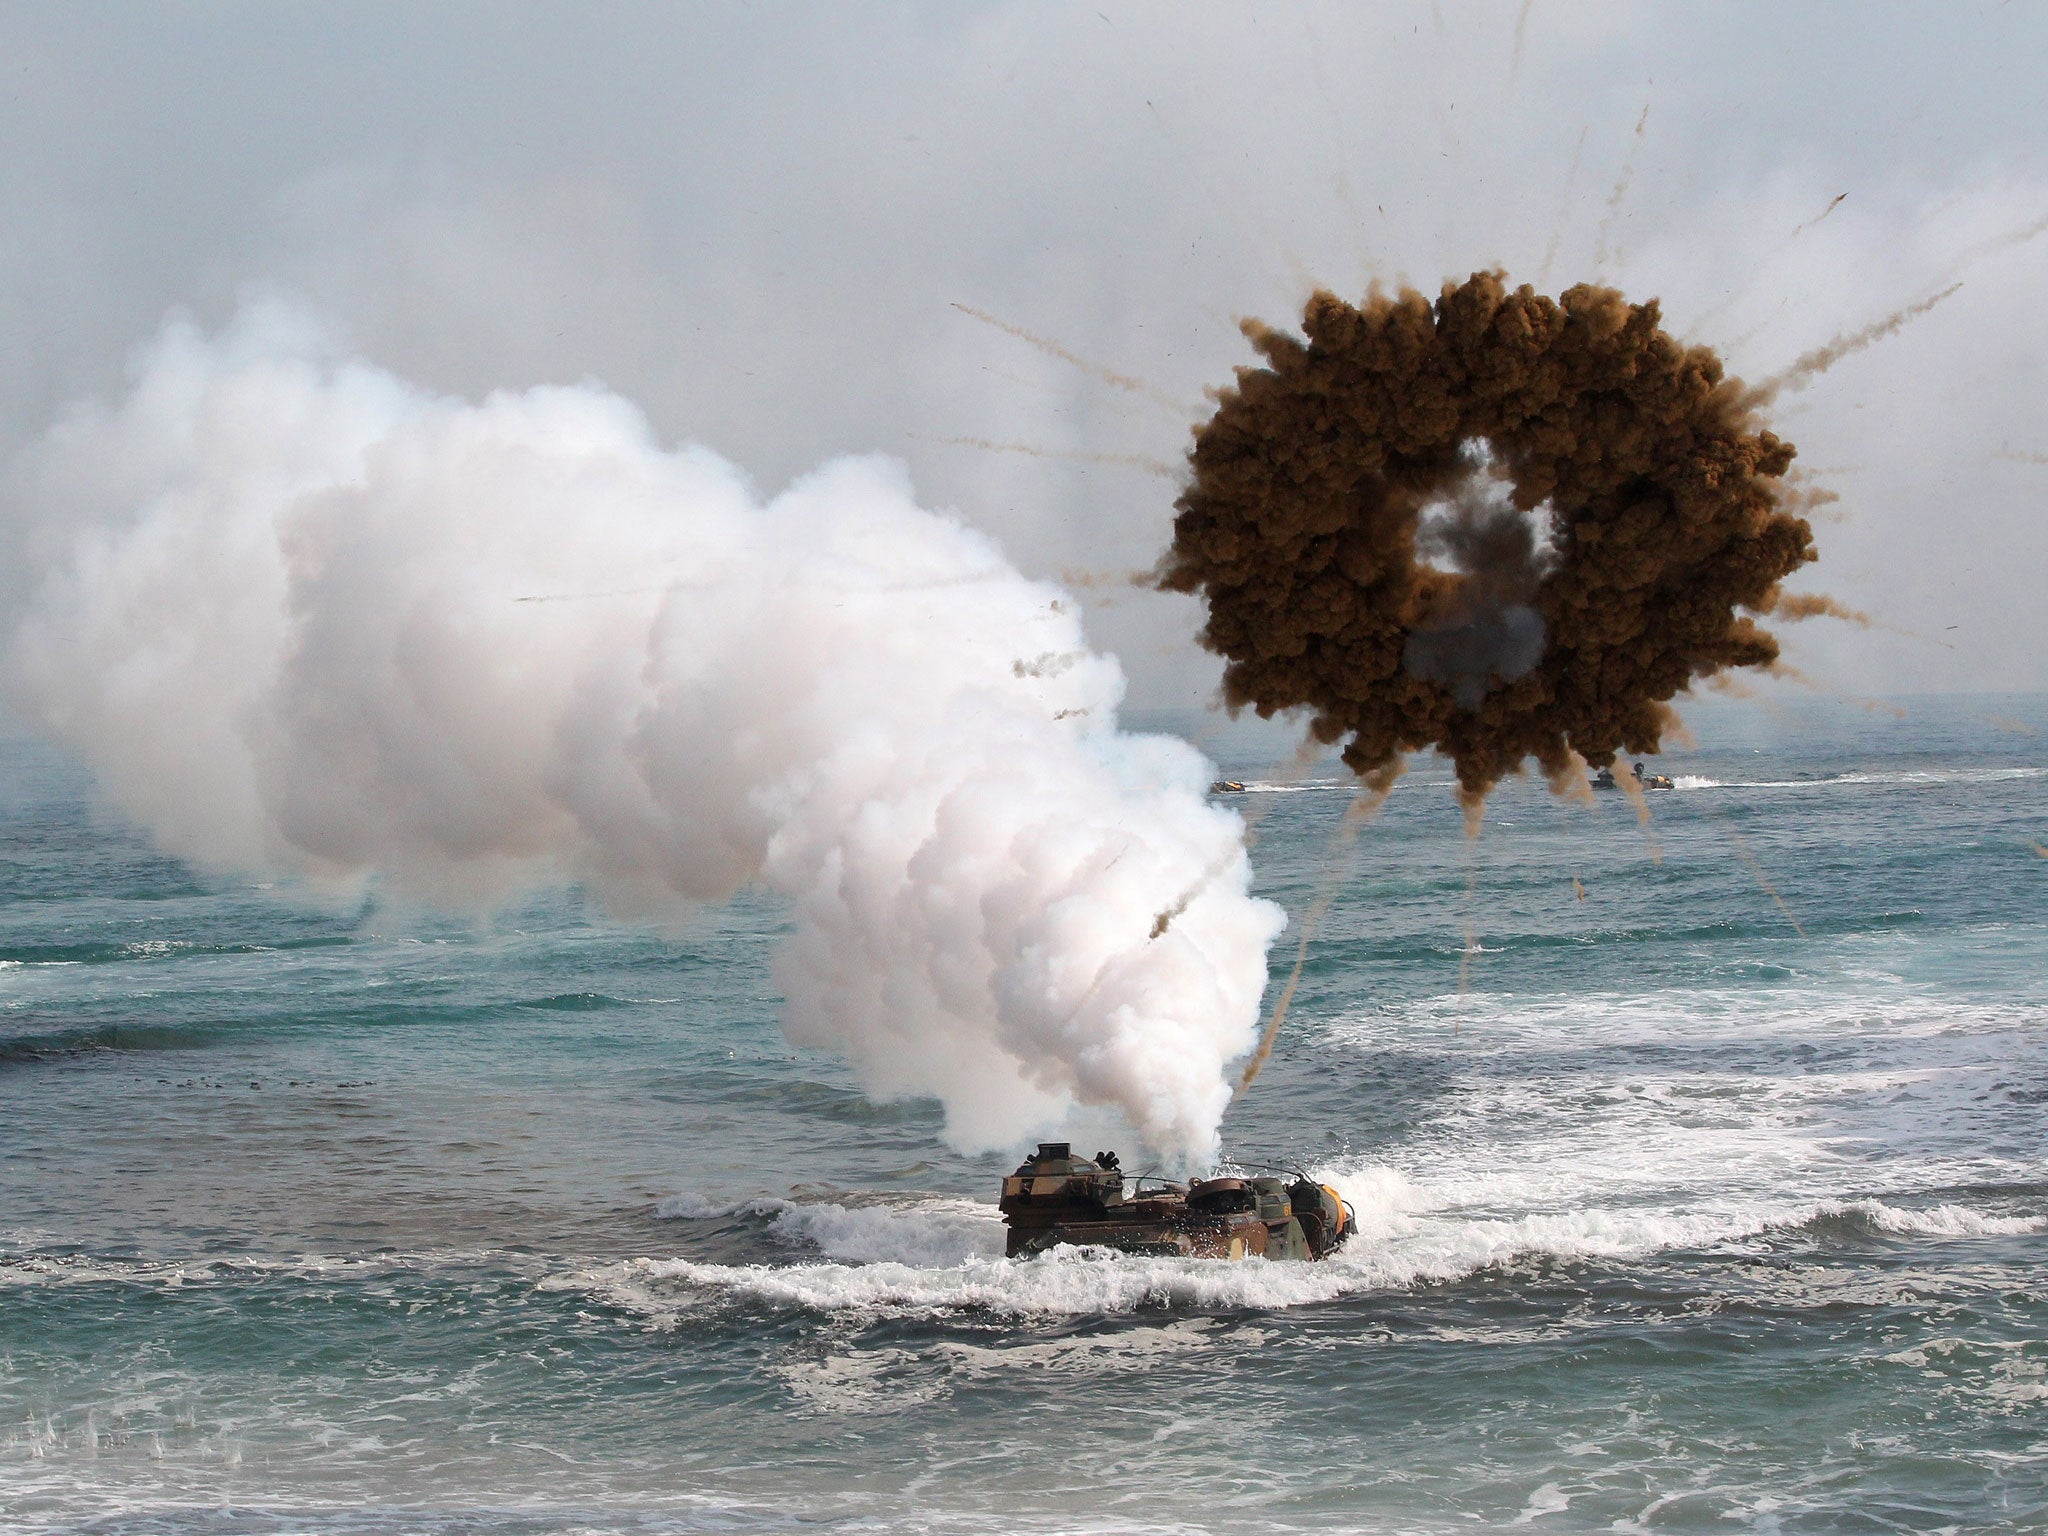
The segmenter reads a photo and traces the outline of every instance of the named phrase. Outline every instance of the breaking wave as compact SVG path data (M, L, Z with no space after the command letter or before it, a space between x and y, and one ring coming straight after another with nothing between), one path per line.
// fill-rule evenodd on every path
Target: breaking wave
M1318 1304L1357 1294L1445 1284L1518 1265L1636 1260L1667 1251L1713 1251L1776 1235L1837 1232L1957 1239L2048 1231L2048 1218L1990 1214L1952 1203L1917 1209L1872 1198L1648 1209L1608 1208L1493 1216L1432 1207L1432 1195L1395 1169L1377 1164L1337 1164L1315 1171L1342 1191L1360 1218L1358 1236L1322 1264L1175 1259L1069 1247L1015 1262L1001 1257L1003 1228L995 1207L957 1197L848 1205L765 1199L725 1201L684 1194L663 1203L665 1214L691 1219L743 1216L765 1219L770 1236L809 1244L820 1257L798 1262L733 1264L641 1257L548 1277L541 1288L578 1290L666 1329L719 1302L831 1314L919 1315L954 1312L1086 1316L1165 1310L1270 1310Z

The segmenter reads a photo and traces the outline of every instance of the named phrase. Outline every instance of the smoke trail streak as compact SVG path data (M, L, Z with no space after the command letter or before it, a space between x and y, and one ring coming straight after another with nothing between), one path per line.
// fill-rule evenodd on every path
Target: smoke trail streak
M711 591L718 588L719 582L683 580L648 586L581 591L517 595L510 598L511 602L523 604L542 604ZM906 594L985 582L997 578L988 573L968 572L931 579L876 583L875 590Z
M1995 458L2036 465L2048 465L2048 453L2001 448L1994 453Z
M1275 253L1299 273L1303 265L1276 236L1272 222L1231 203L1220 194L1154 100L1147 96L1142 102L1156 132L1178 160L1187 179L1200 190L1215 211L1220 227L1234 234L1271 273L1270 263ZM1116 22L1105 11L1096 11L1124 62L1126 79L1139 80L1145 78L1144 60L1132 51ZM1194 417L1200 413L1191 408L1181 408L1185 416ZM1153 55L1148 47L1147 60Z
M1880 621L1861 611L1852 609L1831 598L1817 594L1789 594L1781 597L1770 609L1772 616L1787 622L1798 622L1817 617L1835 618L1868 630L1878 630L1953 650L1952 643L1904 627Z
M1608 267L1610 256L1609 239L1631 186L1645 134L1650 105L1646 100L1634 129L1618 178L1606 204L1606 209L1597 233L1593 267L1597 273Z
M1366 221L1343 165L1351 158L1346 147L1347 134L1335 104L1322 63L1325 47L1305 8L1297 8L1297 16L1307 40L1305 52L1307 66L1323 110L1333 169L1331 175L1332 185L1354 234L1362 236ZM1368 281L1374 280L1378 266L1363 247L1358 251L1360 264Z
M1811 520L1817 518L1837 522L1846 521L1846 513L1832 510L1842 502L1840 494L1828 487L1807 483L1812 476L1800 476L1796 472L1786 477L1786 487L1779 499L1781 508Z
M1797 359L1789 370L1758 387L1751 397L1751 405L1765 405L1784 390L1801 388L1842 358L1860 351L1895 332L1905 324L1935 307L1960 289L1962 275L1984 258L2030 242L2048 231L2048 214L1966 248L1946 266L1944 279L1949 285L1860 331L1839 336Z
M1854 332L1842 334L1800 356L1788 369L1754 387L1746 401L1753 409L1767 406L1783 393L1802 389L1842 359L1856 354L1899 331L1904 325L1927 313L1961 289L1960 280L1943 289Z
M1654 828L1647 790L1636 778L1633 772L1616 772L1613 777L1631 803L1638 823L1644 834L1653 866L1661 866L1663 861L1661 841Z
M1084 358L1058 342L1045 338L968 304L952 301L952 308L1034 347L1090 376L1121 390L1146 398L1184 420L1200 414L1194 406L1176 399L1142 379L1115 371Z
M1461 1033L1465 1000L1469 993L1469 975L1472 958L1479 950L1474 912L1479 871L1479 845L1476 828L1468 827L1466 846L1466 876L1460 912L1461 942L1456 987L1456 994L1459 1005L1453 1020L1453 1035Z
M580 592L519 595L510 600L516 603L536 604L656 595L664 595L678 589L672 584Z
M1795 244L1801 236L1827 219L1845 200L1849 193L1845 192L1835 196L1820 213L1800 223L1775 247L1749 266L1746 279L1694 320L1691 328L1696 331L1703 331L1755 290L1760 274Z
M2039 734L2038 730L2024 722L2011 717L1996 715L1972 716L2002 733L2033 737Z
M1060 569L1059 582L1071 590L1090 591L1113 589L1147 590L1152 587L1154 573L1150 570L1098 571L1075 567Z
M1571 212L1583 154L1589 131L1589 125L1582 127L1576 142L1566 176L1558 213L1538 269L1537 284L1547 286Z
M991 452L1021 454L1049 460L1066 460L1105 465L1136 468L1174 482L1182 479L1182 472L1174 466L1147 455L1070 449L1056 449L1015 441L1004 442L968 436L926 438L919 434L910 434L911 438L949 446L967 447Z
M1357 835L1380 811L1393 789L1390 780L1383 789L1368 788L1355 795L1343 814L1331 842L1317 889L1304 915L1295 959L1254 1051L1245 1066L1236 1088L1240 1097L1256 1081L1272 1053L1305 964L1308 947L1353 865Z
M902 466L879 458L836 461L763 503L737 469L702 448L661 446L635 407L593 385L494 394L479 404L436 396L324 346L305 324L258 310L213 341L174 324L138 362L132 392L115 404L75 408L14 468L16 549L49 549L26 607L0 631L9 691L49 732L80 751L108 796L170 851L206 865L485 910L533 887L575 883L613 912L671 924L756 882L789 901L793 928L772 966L789 1040L845 1054L874 1098L934 1097L959 1148L1009 1147L1089 1104L1120 1113L1148 1147L1179 1166L1213 1159L1238 1060L1255 1044L1279 909L1251 897L1240 819L1206 797L1211 767L1181 742L1117 731L1121 669L1088 649L1071 598L1017 573L984 536L916 506ZM660 590L585 602L515 603L520 593L619 594L653 571L676 577ZM1168 933L1150 938L1159 911L1178 905Z
M1757 884L1770 898L1788 923L1802 939L1807 937L1806 931L1793 914L1767 876L1762 865L1739 832L1717 815L1717 820L1743 862L1747 865Z
M1967 248L1950 263L1947 274L1952 277L1959 276L1970 267L1987 257L2029 243L2048 231L2048 213L2026 223Z
M1772 616L1791 623L1817 617L1829 617L1845 621L1866 629L1872 627L1874 622L1868 614L1849 608L1833 599L1819 594L1785 594L1770 609Z
M1522 0L1513 29L1509 76L1509 91L1511 95L1518 89L1524 58L1527 27L1534 0Z
M1788 663L1776 661L1765 669L1769 675L1793 683L1810 691L1854 706L1875 714L1885 714L1896 719L1907 719L1910 713L1904 708L1889 701L1851 694L1829 688Z
M1849 194L1845 192L1835 196L1820 214L1796 227L1786 241L1787 246L1807 231L1824 221L1839 207Z
M1235 859L1227 853L1207 869L1179 896L1156 916L1148 940L1155 941L1165 936L1175 921L1212 885L1230 874Z

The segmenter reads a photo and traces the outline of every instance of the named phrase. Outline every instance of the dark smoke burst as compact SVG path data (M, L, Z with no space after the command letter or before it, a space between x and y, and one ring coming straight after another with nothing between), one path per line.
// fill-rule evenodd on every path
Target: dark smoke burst
M1468 805L1530 757L1559 785L1587 763L1654 751L1675 718L1667 701L1698 678L1775 661L1779 646L1750 616L1773 608L1781 579L1814 557L1810 525L1779 507L1779 482L1795 450L1754 421L1754 403L1708 348L1683 346L1661 329L1659 307L1583 284L1553 300L1481 272L1430 303L1412 290L1355 307L1321 291L1306 306L1303 340L1251 325L1246 331L1268 366L1242 370L1196 438L1161 585L1207 598L1205 644L1226 658L1224 692L1231 707L1309 711L1316 737L1344 744L1345 763L1378 788L1390 784L1404 752L1435 747L1453 759Z

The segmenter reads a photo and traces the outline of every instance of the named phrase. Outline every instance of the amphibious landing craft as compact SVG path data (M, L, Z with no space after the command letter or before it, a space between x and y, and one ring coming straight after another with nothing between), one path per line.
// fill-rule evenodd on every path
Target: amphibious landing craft
M1632 778L1643 790L1669 790L1674 788L1674 780L1668 776L1656 774L1645 774L1642 762L1636 762L1631 769ZM1590 781L1593 789L1612 789L1623 787L1617 780L1611 766L1599 768Z
M1321 1260L1341 1245L1355 1227L1354 1215L1335 1191L1296 1171L1294 1177L1220 1177L1181 1183L1140 1177L1127 1186L1115 1153L1100 1153L1091 1161L1074 1156L1068 1143L1045 1142L1004 1183L1000 1206L1008 1228L1007 1255L1028 1257L1058 1245L1097 1245L1136 1254L1240 1259Z

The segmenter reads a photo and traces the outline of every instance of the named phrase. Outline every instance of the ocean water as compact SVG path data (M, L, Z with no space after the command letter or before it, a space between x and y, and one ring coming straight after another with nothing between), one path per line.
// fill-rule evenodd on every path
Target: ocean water
M1904 718L1837 705L1703 708L1645 828L1618 793L1580 807L1510 783L1468 842L1441 766L1423 762L1348 850L1335 834L1349 792L1333 769L1275 770L1270 738L1214 737L1221 772L1249 779L1260 887L1298 915L1332 888L1276 1058L1225 1125L1235 1156L1300 1158L1347 1190L1363 1230L1325 1265L1233 1265L1064 1254L1006 1262L992 1200L1007 1160L950 1153L930 1104L869 1104L840 1062L783 1044L766 965L785 914L753 895L666 932L609 925L562 891L480 922L311 899L186 868L96 811L81 772L18 732L0 742L0 1530L99 1533L1006 1531L1962 1531L2042 1528L2048 1511L2048 699L1907 700ZM1275 987L1294 960L1297 928L1274 951Z

